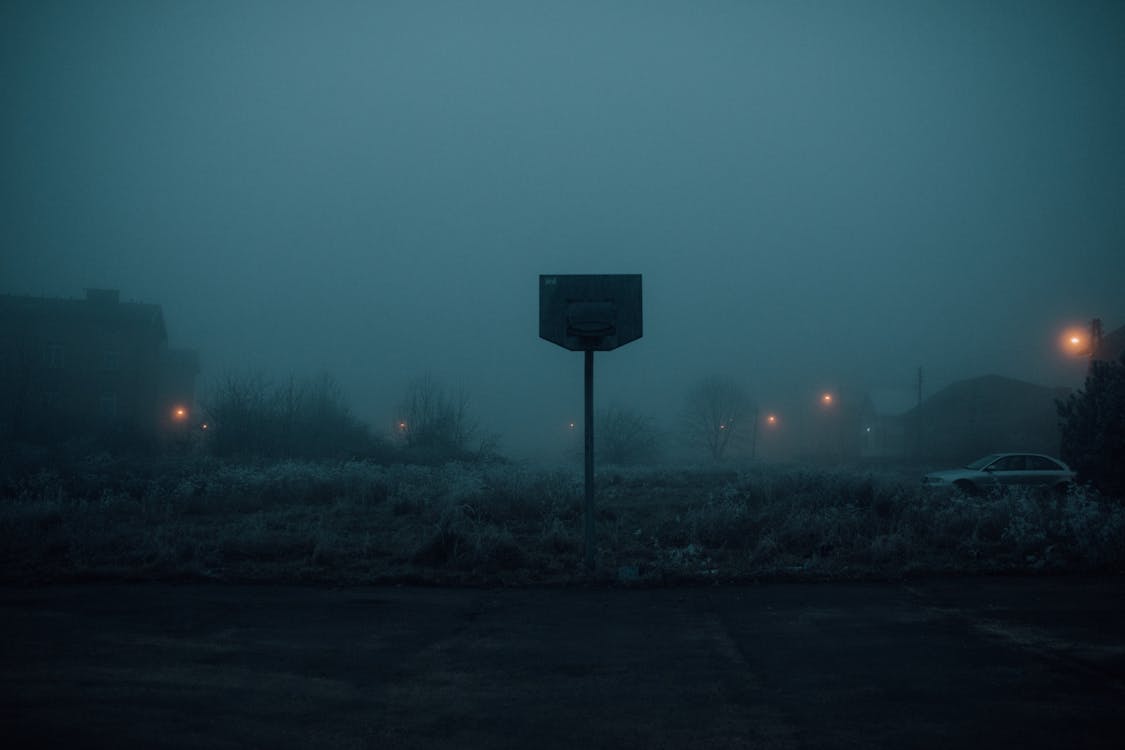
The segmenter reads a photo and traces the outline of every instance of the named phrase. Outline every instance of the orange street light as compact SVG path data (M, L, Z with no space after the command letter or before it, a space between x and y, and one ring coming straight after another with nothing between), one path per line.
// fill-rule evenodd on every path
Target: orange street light
M1065 330L1060 338L1060 347L1064 353L1070 356L1084 356L1090 354L1091 347L1089 334L1085 331L1079 328L1069 328Z
M831 405L834 399L832 394L826 391L821 397L821 402L826 405Z
M182 406L178 406L173 409L172 414L173 418L177 421L182 421L187 418L188 413L186 408Z
M776 415L771 414L766 417L767 424L774 426L777 424L778 420Z

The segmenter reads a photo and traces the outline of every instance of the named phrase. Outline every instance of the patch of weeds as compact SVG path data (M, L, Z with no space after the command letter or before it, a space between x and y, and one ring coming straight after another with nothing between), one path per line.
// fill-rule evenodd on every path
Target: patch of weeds
M466 551L469 547L469 542L465 536L457 531L446 527L440 527L425 539L412 556L412 561L418 564L430 567L437 567L457 562L463 558Z
M0 556L8 580L39 580L74 574L180 576L223 574L266 580L366 580L383 575L414 575L453 580L565 580L582 572L582 511L580 474L573 471L539 471L512 465L379 466L360 462L328 463L281 461L270 464L185 461L147 466L92 460L71 476L45 472L3 480L5 502L0 505ZM1125 565L1125 505L1078 486L1064 494L1018 490L978 497L928 494L919 486L867 473L761 466L748 470L614 469L599 495L598 560L604 571L635 570L640 578L774 575L840 576L859 570L894 576L906 571L1079 570Z
M581 544L576 534L571 527L557 518L552 518L540 532L539 545L542 550L549 554L559 554L576 553L581 549Z
M486 572L495 573L506 571L516 571L526 567L528 562L528 557L514 537L508 531L500 531L489 535L484 539L478 552L480 560Z

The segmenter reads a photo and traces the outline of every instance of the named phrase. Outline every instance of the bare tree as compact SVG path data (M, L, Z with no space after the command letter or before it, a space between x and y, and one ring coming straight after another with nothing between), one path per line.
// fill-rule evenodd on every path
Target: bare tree
M288 447L291 452L305 455L316 454L320 450L330 454L342 454L362 452L370 440L369 429L352 414L343 391L336 379L330 373L323 373L316 377L302 381L297 388L295 422L289 429Z
M210 448L213 453L222 456L265 453L267 439L272 433L270 395L271 385L266 377L260 372L241 374L228 372L213 384L202 403L211 425Z
M690 444L703 449L716 461L721 461L736 444L753 436L756 410L752 401L743 389L734 380L714 375L701 381L689 392L684 417L685 437Z
M479 436L478 425L470 415L468 393L463 389L454 390L446 387L431 376L427 375L412 382L398 408L394 428L395 433L404 446L417 457L429 460L464 458L470 456L470 446ZM490 442L482 439L482 450Z
M629 408L611 406L599 414L596 421L596 436L595 449L599 461L620 465L649 463L656 460L660 451L660 436L652 420Z
M299 381L292 377L280 386L274 386L262 373L228 374L214 385L204 403L211 425L207 440L212 453L222 456L255 455L261 456L315 458L356 454L367 455L378 447L372 439L366 426L351 414L341 388L331 375L323 374L315 378Z

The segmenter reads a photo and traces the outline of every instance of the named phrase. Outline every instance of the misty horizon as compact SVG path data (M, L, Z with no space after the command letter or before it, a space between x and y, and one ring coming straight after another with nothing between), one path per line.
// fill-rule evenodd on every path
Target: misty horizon
M383 431L409 382L426 374L467 391L483 430L500 434L504 453L542 452L557 444L582 408L582 358L537 338L539 274L634 273L643 275L645 337L597 359L597 406L629 405L670 429L693 382L712 373L737 379L764 409L824 390L913 390L921 366L926 396L957 380L993 373L1049 386L1078 387L1086 369L1056 346L1061 331L1100 316L1109 332L1125 323L1125 153L1124 8L1117 3L853 3L820 6L728 3L584 4L567 8L514 3L351 4L7 3L0 12L2 138L0 293L78 298L84 288L119 288L122 299L162 304L171 345L201 351L201 394L222 374L260 371L277 379L328 372L340 382L356 415Z

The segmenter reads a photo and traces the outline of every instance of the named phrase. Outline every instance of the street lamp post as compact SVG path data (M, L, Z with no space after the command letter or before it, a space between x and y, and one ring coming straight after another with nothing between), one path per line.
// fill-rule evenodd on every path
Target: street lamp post
M840 422L839 410L836 406L837 397L832 391L826 391L821 394L819 401L826 420L830 421L825 430L828 441L826 452L830 457L835 452L836 462L841 462L843 457L843 428Z

